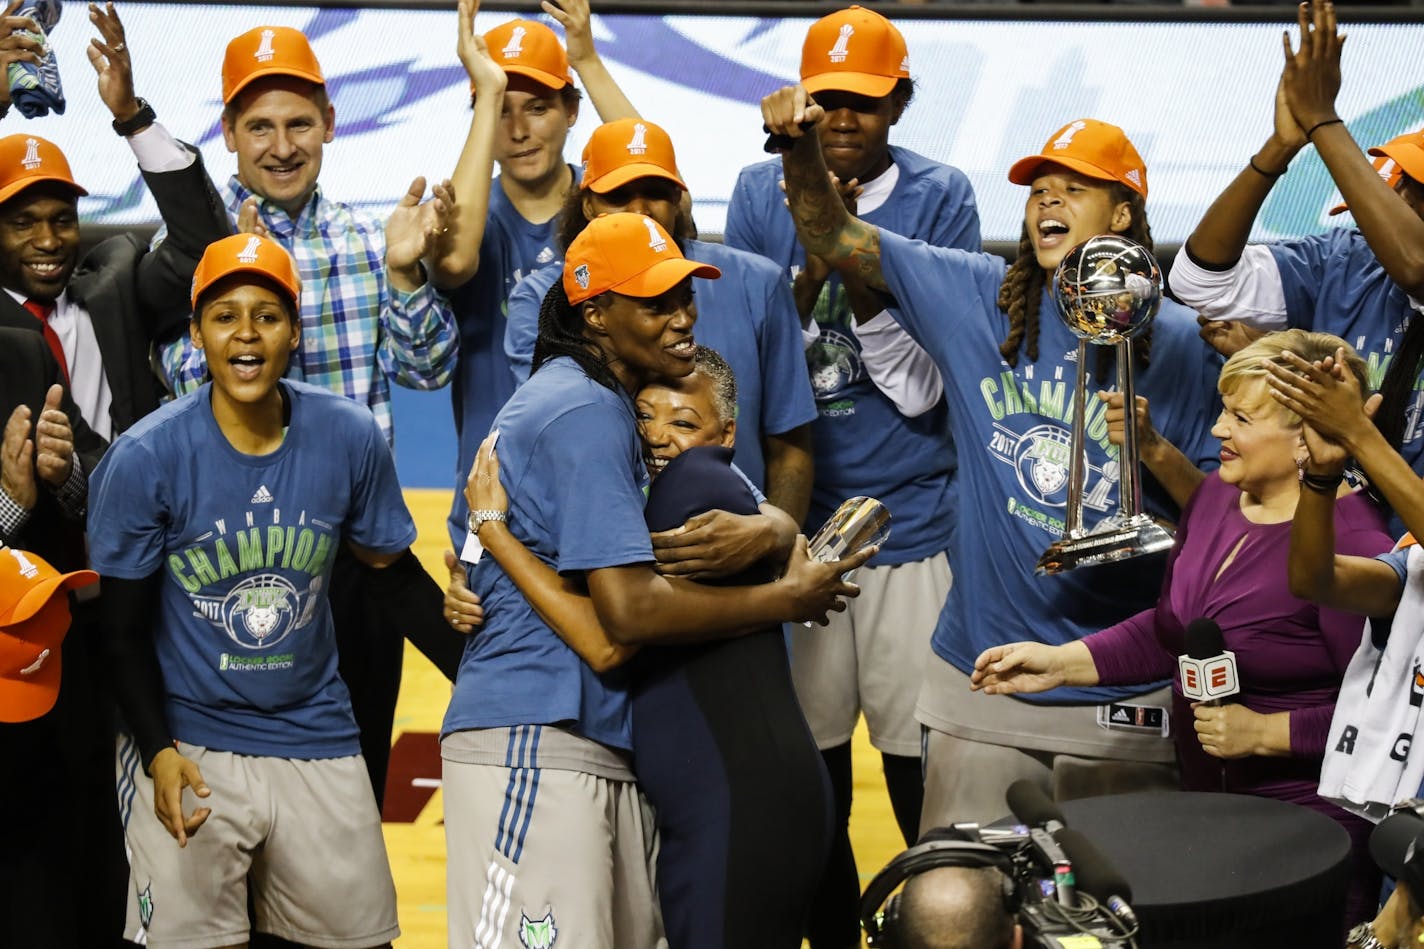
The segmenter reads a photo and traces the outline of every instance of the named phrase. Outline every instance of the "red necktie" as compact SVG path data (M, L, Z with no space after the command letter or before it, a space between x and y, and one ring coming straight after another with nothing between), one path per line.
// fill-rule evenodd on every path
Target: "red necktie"
M56 307L53 303L44 303L33 300L26 300L22 306L41 322L43 335L58 364L66 384L70 382L65 354L59 338L49 321Z

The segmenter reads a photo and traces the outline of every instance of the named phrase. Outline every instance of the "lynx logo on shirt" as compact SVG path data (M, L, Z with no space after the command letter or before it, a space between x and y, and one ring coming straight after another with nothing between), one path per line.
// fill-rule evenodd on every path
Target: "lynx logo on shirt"
M823 414L847 415L854 414L854 403L846 399L850 386L864 378L863 366L856 346L849 335L822 325L820 338L805 352L814 396Z
M1050 508L1065 508L1067 500L1069 470L1072 458L1071 432L1072 408L1065 381L1057 379L1042 380L1035 394L1031 378L1018 379L1011 370L981 380L980 391L995 423L986 448L994 458L1015 468L1019 485L1033 503ZM1109 456L1100 467L1085 458L1084 509L1105 512L1115 506L1119 472L1115 449L1108 441L1104 404L1093 398L1087 401L1086 435ZM1011 500L1009 512L1049 531L1061 530L1061 522L1043 512Z
M234 530L220 518L213 529L167 559L168 572L187 594L196 614L223 631L232 642L247 650L268 650L311 621L321 600L325 574L336 554L335 527L301 512L293 523L283 524L281 509L265 505L262 510L265 525L257 526L255 512L248 511L243 525Z

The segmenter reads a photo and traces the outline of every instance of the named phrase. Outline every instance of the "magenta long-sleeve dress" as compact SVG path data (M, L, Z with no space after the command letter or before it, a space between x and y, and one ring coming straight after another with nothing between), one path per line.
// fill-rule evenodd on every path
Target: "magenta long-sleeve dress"
M1184 509L1157 606L1084 639L1103 684L1123 684L1173 678L1172 726L1184 789L1254 794L1310 807L1338 821L1348 831L1365 867L1370 865L1366 845L1370 824L1322 800L1316 793L1327 734L1345 668L1359 644L1364 622L1360 616L1324 608L1291 595L1287 581L1290 523L1255 524L1240 512L1241 491L1212 474L1199 486ZM1242 692L1232 700L1260 713L1290 711L1291 756L1221 760L1205 754L1195 736L1193 713L1176 678L1176 657L1185 651L1185 627L1203 616L1221 627L1226 649L1235 653ZM1371 557L1392 548L1384 516L1368 498L1357 494L1340 499L1335 506L1336 546L1340 553ZM1373 895L1352 893L1351 917L1359 911L1354 904Z

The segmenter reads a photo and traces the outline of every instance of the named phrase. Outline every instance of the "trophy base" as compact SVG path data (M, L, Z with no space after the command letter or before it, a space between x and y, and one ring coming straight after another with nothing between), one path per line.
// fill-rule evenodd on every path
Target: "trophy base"
M1132 516L1114 515L1097 524L1092 530L1061 538L1049 547L1040 558L1035 569L1036 575L1052 575L1083 567L1097 565L1155 553L1169 549L1175 543L1173 534L1149 515L1140 513Z

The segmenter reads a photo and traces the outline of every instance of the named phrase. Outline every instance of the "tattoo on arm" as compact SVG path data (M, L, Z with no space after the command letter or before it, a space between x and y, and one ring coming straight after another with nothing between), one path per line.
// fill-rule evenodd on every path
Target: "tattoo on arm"
M807 252L824 257L838 267L849 265L865 284L873 289L886 289L880 265L880 246L878 229L850 215L830 182L816 135L808 134L797 140L796 145L783 159L783 172L789 204L801 243Z

